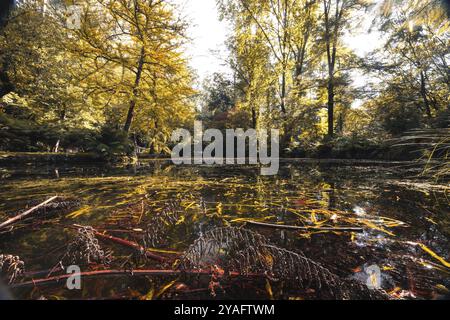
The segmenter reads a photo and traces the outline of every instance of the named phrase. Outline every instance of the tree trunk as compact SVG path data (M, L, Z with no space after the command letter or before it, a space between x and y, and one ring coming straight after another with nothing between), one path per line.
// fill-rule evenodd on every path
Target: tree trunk
M281 98L281 109L284 114L286 113L285 103L286 95L286 72L285 67L283 67L282 78Z
M334 90L333 77L330 77L328 81L328 85L327 89L328 93L328 100L327 104L328 116L328 136L333 137L334 133Z
M126 120L124 127L124 131L128 133L131 127L132 122L134 115L134 111L139 92L139 86L141 79L144 62L145 51L143 46L142 46L136 74L135 82L133 87L132 96L130 100L129 108Z
M297 89L297 97L301 97L300 87L301 89L301 78L303 71L304 64L306 52L306 48L309 37L309 30L307 30L304 36L302 44L298 50L297 55L295 70L295 82Z
M430 104L428 99L426 87L425 76L423 71L420 72L421 82L421 88L420 92L423 99L424 104L427 115L430 119L432 117L431 112Z
M7 64L3 64L3 70L0 70L0 98L6 95L14 90L14 88L11 82L10 81L8 76L6 72L6 68L5 65Z
M60 139L58 139L54 147L53 151L54 153L58 153L59 149L60 141Z
M254 106L253 105L251 109L252 113L252 125L254 129L256 129L257 123L257 118L256 111Z

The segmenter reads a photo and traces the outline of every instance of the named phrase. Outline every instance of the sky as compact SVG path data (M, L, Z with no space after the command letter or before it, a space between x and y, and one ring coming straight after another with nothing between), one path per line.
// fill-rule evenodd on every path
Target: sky
M224 60L227 56L227 50L225 44L230 27L228 23L224 21L220 21L215 0L174 0L180 7L182 14L191 22L191 27L187 30L192 41L188 47L187 53L190 59L190 65L198 74L200 83L207 77L215 72L230 72L229 68L225 66Z
M188 34L190 35L192 41L188 47L188 55L190 62L190 66L195 70L199 77L198 85L200 85L204 79L215 72L225 72L230 73L230 69L225 65L224 60L228 54L225 44L228 35L230 31L230 25L225 21L220 21L218 12L216 6L216 0L173 0L179 6L182 13L191 23ZM351 36L348 35L344 37L344 41L358 56L363 56L374 49L381 45L382 41L380 33L375 31L368 32L374 14L367 13L363 19L358 32L353 32ZM354 85L359 86L364 86L369 79L355 71L353 75ZM356 107L360 105L362 101L358 101L353 105ZM379 6L381 1L377 0Z

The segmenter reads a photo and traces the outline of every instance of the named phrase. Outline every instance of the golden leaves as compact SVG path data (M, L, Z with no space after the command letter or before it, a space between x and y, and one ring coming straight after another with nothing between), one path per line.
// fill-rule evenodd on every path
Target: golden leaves
M450 268L450 263L448 262L442 257L437 254L424 244L423 243L409 242L407 243L416 246L418 246L424 251L437 260L444 266L448 268Z

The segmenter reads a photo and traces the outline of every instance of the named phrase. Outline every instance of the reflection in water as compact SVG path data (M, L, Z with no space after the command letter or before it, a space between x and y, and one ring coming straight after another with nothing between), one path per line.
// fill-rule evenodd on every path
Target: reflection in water
M448 203L445 192L426 193L405 188L390 182L401 179L400 172L397 177L386 167L351 167L307 165L294 162L284 162L279 175L271 177L260 176L258 168L249 166L174 166L170 162L157 160L139 163L125 168L112 168L92 166L76 167L72 166L15 168L1 168L2 184L0 188L0 220L28 205L31 200L37 201L55 193L79 197L83 202L82 207L74 211L49 217L49 223L20 227L12 234L4 235L0 243L0 253L18 254L26 263L27 270L47 269L57 263L71 230L57 225L81 224L116 233L121 237L136 240L139 233L131 230L144 229L169 201L178 200L183 214L169 224L161 223L161 245L153 243L158 250L184 251L200 234L219 226L242 226L249 220L265 223L300 226L306 229L292 231L269 228L255 228L277 245L299 252L322 264L341 277L353 277L364 282L364 268L373 265L380 267L383 288L400 296L431 298L442 297L449 286L449 268L442 264L449 260L449 226ZM40 295L48 296L52 294L68 298L79 297L135 297L137 291L143 294L153 286L164 285L164 279L147 281L127 280L126 286L117 279L91 281L83 292L68 292L62 289L50 288L40 291ZM360 227L363 232L347 232L333 231L332 227L350 227ZM37 298L36 293L24 290L15 293L24 298ZM131 253L119 247L114 249L115 255L125 257ZM409 243L421 243L437 256L432 255L421 247Z

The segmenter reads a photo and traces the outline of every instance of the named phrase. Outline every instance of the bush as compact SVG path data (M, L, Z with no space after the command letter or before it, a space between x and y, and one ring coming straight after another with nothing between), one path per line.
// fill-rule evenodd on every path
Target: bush
M351 135L349 136L338 136L332 139L326 138L317 147L314 156L320 158L331 158L354 159L372 159L377 158L381 148L377 143L367 138L356 135Z
M57 130L48 126L38 124L31 120L14 118L4 113L0 113L0 150L11 151L47 152L51 150L51 148L57 140L58 134Z
M98 133L94 136L89 138L88 146L87 147L87 151L94 153L104 160L113 161L122 156L132 156L134 149L133 145L128 137L127 133L120 129L112 128L108 126L103 126Z
M133 153L134 149L133 145L127 135L123 130L117 129L106 125L98 129L92 129L82 128L66 130L56 126L35 123L32 119L18 118L4 112L0 112L0 150L4 151L21 152L51 152L58 140L59 142L59 151L88 152L92 152L99 158L103 160L111 161L123 156L129 156Z

